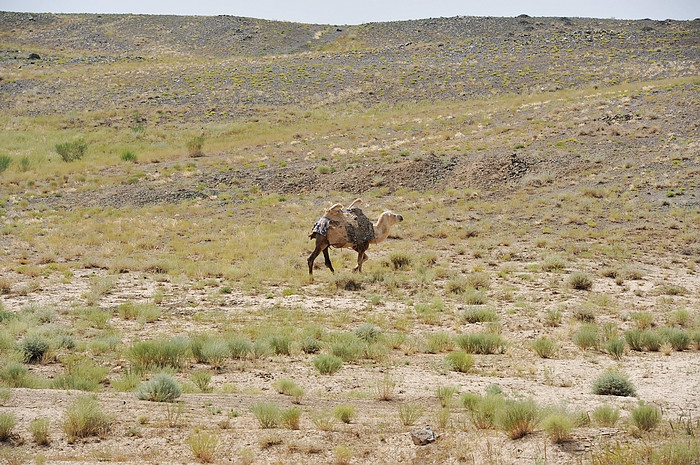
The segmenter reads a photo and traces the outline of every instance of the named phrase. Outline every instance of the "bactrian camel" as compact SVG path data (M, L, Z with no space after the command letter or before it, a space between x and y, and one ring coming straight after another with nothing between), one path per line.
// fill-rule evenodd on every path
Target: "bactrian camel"
M380 215L377 221L373 223L364 215L358 206L362 201L356 198L347 209L340 204L336 204L329 208L325 213L315 224L309 237L316 240L315 248L308 259L309 274L313 274L313 264L318 255L323 252L325 265L334 273L334 270L330 260L328 250L330 246L338 248L351 248L358 253L357 265L352 271L361 273L363 264L368 258L366 252L370 245L380 243L387 239L391 228L396 224L403 221L403 217L390 211L386 211Z

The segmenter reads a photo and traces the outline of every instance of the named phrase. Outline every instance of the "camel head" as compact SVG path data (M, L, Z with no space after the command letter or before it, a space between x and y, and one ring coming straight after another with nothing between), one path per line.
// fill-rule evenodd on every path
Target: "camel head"
M398 223L403 221L403 217L391 211L386 211L382 213L377 221L374 225L375 237L370 243L375 244L382 242L387 239L390 231L391 227Z
M383 224L387 227L391 228L390 227L398 223L403 221L403 217L391 211L384 211L380 216L377 222L377 225Z

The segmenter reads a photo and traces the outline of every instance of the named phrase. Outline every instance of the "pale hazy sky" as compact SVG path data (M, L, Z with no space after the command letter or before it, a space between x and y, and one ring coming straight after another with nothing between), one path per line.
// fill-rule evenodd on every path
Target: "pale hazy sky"
M124 13L147 14L202 15L229 15L319 24L352 24L438 17L465 16L489 16L512 17L522 14L533 16L553 16L634 19L650 18L659 20L668 19L691 20L700 17L700 0L540 0L518 1L494 0L290 0L234 0L226 1L204 0L27 0L0 0L0 11L44 12L61 13Z

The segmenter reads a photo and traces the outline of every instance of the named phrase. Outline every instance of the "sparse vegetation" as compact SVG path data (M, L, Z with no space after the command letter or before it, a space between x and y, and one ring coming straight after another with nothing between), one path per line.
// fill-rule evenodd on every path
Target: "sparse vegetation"
M423 414L423 408L417 405L405 404L400 404L398 407L398 415L402 425L406 426L410 426L414 425L417 421Z
M574 427L574 421L568 416L561 413L554 413L545 417L542 421L542 427L548 436L554 443L558 444L569 441L572 437L572 431Z
M591 277L584 273L580 272L576 272L571 275L568 281L570 286L574 289L581 290L590 290L593 286L593 281Z
M173 402L182 394L182 389L179 383L170 375L166 373L159 373L150 380L142 384L137 390L136 397L141 400L145 400L157 402Z
M190 449L196 460L202 463L210 463L214 462L219 444L219 440L216 434L206 431L199 431L191 434L186 441L190 448Z
M50 442L49 430L50 422L48 418L34 418L29 424L29 430L32 436L34 442L39 445L48 445Z
M87 151L88 146L84 139L82 138L72 141L56 144L55 149L56 151L61 157L64 162L70 162L82 159Z
M282 419L282 411L278 405L270 402L260 402L251 407L251 411L257 420L261 428L268 429L277 427Z
M414 449L416 461L443 463L503 463L528 457L545 462L688 465L698 456L698 428L692 386L700 349L697 140L697 25L692 22L577 18L447 18L340 27L222 17L170 17L131 15L73 15L0 12L0 30L13 31L1 60L2 88L0 182L0 405L17 420L0 458L10 463L68 460L79 462L183 461L376 463L407 458L400 449L413 425L431 424L440 438L434 445ZM306 271L310 226L331 204L359 198L369 218L388 208L405 217L380 247L371 246L362 273L349 273L357 262L354 250L330 249L335 275L319 261L312 279ZM69 434L63 409L81 396L88 389L105 417L94 433ZM180 384L186 402L142 402L136 397L161 374ZM630 378L663 419L653 427L655 412L632 413L636 399L596 396L635 394ZM85 144L67 161L53 149L66 140ZM269 427L263 426L264 404L279 412ZM586 411L566 412L564 405L586 407ZM538 432L525 442L509 438ZM575 436L575 444L552 447ZM23 54L35 48L42 59Z
M322 374L331 375L338 371L343 365L343 361L341 358L334 355L326 354L322 354L315 358L313 362L315 368Z
M661 420L661 413L659 409L651 405L642 402L639 406L634 409L631 414L631 422L634 427L641 431L646 432L650 431L656 428Z
M601 426L608 427L614 427L619 419L620 414L618 409L608 406L600 406L595 409L592 413L593 420Z
M538 405L531 399L520 401L508 401L499 409L496 412L495 420L499 427L505 431L511 439L517 439L533 432L535 427L540 420ZM551 429L557 430L556 435L560 435L564 434L561 422L556 426Z
M595 381L593 385L593 392L598 395L629 396L633 396L637 393L634 387L627 377L619 373L608 371L599 376Z
M11 413L0 413L0 442L4 442L9 440L12 436L16 425L16 421L15 416Z
M357 417L356 411L354 405L350 404L341 404L336 406L333 410L333 414L335 418L344 423L350 423Z
M545 337L541 337L532 342L532 349L539 357L544 358L551 358L555 355L557 348L555 343L550 339Z
M84 438L92 436L104 437L110 431L113 421L113 417L104 412L95 397L84 395L79 397L66 409L63 426L63 429L69 441L74 441L79 438Z

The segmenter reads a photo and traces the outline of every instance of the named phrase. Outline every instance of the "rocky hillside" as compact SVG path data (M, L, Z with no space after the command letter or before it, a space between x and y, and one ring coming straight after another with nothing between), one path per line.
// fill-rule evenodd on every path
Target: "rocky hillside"
M224 120L253 113L262 106L315 106L358 101L361 105L432 100L460 100L510 93L529 93L696 75L700 58L700 21L632 21L571 18L497 18L459 17L345 26L300 24L224 16L194 17L119 15L73 15L0 13L0 109L15 114L61 114L67 107L74 111L139 108L141 112L158 109L172 119L201 121Z

